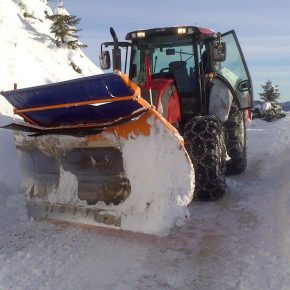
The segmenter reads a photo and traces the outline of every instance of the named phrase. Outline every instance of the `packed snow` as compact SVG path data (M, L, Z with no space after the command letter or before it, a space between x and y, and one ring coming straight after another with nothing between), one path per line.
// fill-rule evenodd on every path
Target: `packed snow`
M271 289L290 290L290 198L289 194L290 186L289 172L290 168L290 114L286 118L270 123L255 119L248 128L248 168L243 174L227 178L228 189L224 197L216 202L192 202L188 209L191 216L182 228L175 228L169 236L161 237L111 229L93 228L28 220L25 204L25 195L20 189L20 171L12 133L6 130L0 130L0 289L65 289L94 289L106 290L133 289L200 290L231 289L250 290ZM48 23L44 18L44 10L50 11L46 0L22 0L29 13L34 13L37 19L25 19L18 0L0 0L0 58L1 62L0 75L0 90L12 89L15 82L19 88L84 76L101 72L80 50L74 51L55 47ZM10 123L13 119L11 107L5 102L4 98L0 98L0 125ZM177 161L170 157L154 169L159 171ZM80 75L73 70L70 64L72 59L84 72ZM65 177L72 180L71 187L75 186L74 179L69 172L63 172ZM176 180L168 176L168 186ZM151 186L160 186L153 180ZM168 219L173 217L167 211ZM136 187L140 185L136 178Z
M110 229L90 228L59 224L41 223L27 220L24 194L16 191L19 170L12 139L7 132L1 132L1 157L2 163L1 180L5 180L5 187L2 183L0 198L0 289L100 289L104 290L119 289L232 289L281 289L286 290L290 289L290 229L289 225L290 213L289 180L290 158L290 115L285 118L271 123L255 119L248 128L248 166L245 173L227 178L228 191L221 200L214 202L194 202L189 206L190 216L188 222L181 228L175 230L167 237L160 237ZM9 174L3 175L8 170Z
M161 120L147 120L152 127L150 136L138 136L131 135L128 139L121 142L123 156L126 173L131 183L131 191L130 195L120 206L121 212L125 212L124 218L122 219L123 229L150 234L164 235L168 235L174 227L183 226L188 219L189 213L187 206L192 199L194 188L194 172L189 158L184 149L180 148L180 144L162 123Z

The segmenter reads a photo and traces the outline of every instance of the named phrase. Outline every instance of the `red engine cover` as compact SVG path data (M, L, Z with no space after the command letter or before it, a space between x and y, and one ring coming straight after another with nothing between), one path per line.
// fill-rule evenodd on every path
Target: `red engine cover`
M151 88L154 93L153 95L157 97L156 101L154 97L153 103L156 107L156 110L162 114L166 119L166 120L172 124L175 124L181 121L181 113L180 106L179 97L178 93L174 84L174 80L169 78L170 79L152 79L151 86ZM149 96L147 96L148 93L142 95L142 97L149 101ZM142 91L148 90L148 86L141 86Z

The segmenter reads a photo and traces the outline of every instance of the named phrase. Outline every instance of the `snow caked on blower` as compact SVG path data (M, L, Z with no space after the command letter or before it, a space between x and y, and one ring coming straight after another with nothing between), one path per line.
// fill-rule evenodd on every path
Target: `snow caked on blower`
M106 42L101 45L100 63L102 69L110 69L112 56L114 73L110 73L36 87L3 92L4 97L14 106L15 113L21 116L25 122L16 122L4 128L14 130L15 140L23 175L22 183L27 195L27 208L30 216L43 219L50 219L118 228L152 234L167 235L173 227L183 225L189 215L187 206L193 199L218 199L225 191L225 174L242 173L246 167L246 133L247 111L252 105L252 88L251 79L240 47L235 32L231 31L222 35L212 30L198 27L188 26L151 29L128 33L125 42L119 42L115 33L111 27L113 42ZM124 71L128 76L121 72L121 47L126 51ZM109 45L113 47L112 52L102 50ZM127 69L127 56L130 55L130 63Z

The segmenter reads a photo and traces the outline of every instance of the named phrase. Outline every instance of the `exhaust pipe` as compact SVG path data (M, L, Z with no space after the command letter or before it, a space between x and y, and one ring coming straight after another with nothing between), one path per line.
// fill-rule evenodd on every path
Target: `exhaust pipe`
M112 49L113 63L113 69L121 71L121 51L119 47L119 44L117 36L114 29L111 26L110 31L110 32L112 36L114 43L114 48Z

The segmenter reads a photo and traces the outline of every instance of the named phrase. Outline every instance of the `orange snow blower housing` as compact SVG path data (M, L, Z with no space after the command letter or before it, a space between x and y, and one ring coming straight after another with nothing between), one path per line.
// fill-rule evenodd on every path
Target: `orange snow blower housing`
M113 73L89 77L36 87L5 92L2 93L14 107L14 112L24 118L26 123L19 122L11 124L4 128L15 130L15 140L22 171L22 186L27 195L27 206L29 216L40 218L127 229L137 231L142 231L142 227L136 228L127 225L126 220L133 210L130 205L130 199L138 198L139 191L138 187L151 183L144 173L143 185L135 184L134 176L128 177L128 171L132 170L124 156L124 149L130 142L131 154L139 154L142 158L143 151L138 142L142 139L144 144L158 146L155 141L159 138L164 141L169 140L175 144L174 154L182 159L190 175L192 170L192 165L185 149L183 139L172 125L145 100L140 95L140 88L119 71ZM179 205L185 208L192 198L193 188L193 179L189 178L190 190L184 193L174 192L185 196L186 201ZM147 168L145 164L139 164L147 173L153 168ZM144 203L144 213L151 199L148 195L148 201ZM147 233L156 233L153 227ZM154 194L154 188L149 194ZM136 162L139 156L135 156Z

